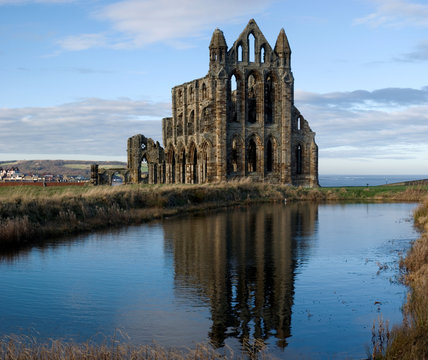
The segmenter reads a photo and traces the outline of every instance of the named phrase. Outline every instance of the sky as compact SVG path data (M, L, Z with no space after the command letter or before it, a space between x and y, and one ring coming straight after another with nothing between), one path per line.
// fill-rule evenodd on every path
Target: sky
M171 116L171 87L205 76L208 72L209 58L208 48L212 33L217 27L222 30L230 48L252 17L273 48L281 28L285 29L292 52L291 63L295 81L295 104L309 122L319 147L319 174L428 174L428 0L215 0L0 0L0 161L31 159L126 160L126 140L139 132L162 143L161 118Z

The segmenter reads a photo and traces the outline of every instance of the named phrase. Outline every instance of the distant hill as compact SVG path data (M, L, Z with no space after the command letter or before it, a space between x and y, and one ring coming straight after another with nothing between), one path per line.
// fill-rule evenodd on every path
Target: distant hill
M94 161L67 160L22 160L18 161L0 161L0 168L18 167L21 173L32 175L32 174L45 175L49 174L52 175L78 176L82 176L86 178L90 178L90 165L94 163ZM109 167L116 168L126 167L128 165L124 162L112 161L97 161L96 163L100 165L100 167L107 168Z

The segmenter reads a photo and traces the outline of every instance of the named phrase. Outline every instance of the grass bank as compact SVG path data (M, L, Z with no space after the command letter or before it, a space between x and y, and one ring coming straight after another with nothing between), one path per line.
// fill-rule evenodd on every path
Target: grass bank
M90 186L48 187L44 188L23 186L0 188L0 246L21 246L43 239L112 227L141 223L166 216L253 202L277 202L302 200L319 201L337 201L341 200L358 201L418 201L423 195L428 193L428 186L396 186L327 188L311 189L280 185L245 183L230 183L226 184L191 185L149 185L103 186L94 187Z
M386 328L384 332L379 338L388 345L384 349L383 346L378 347L378 352L373 357L379 359L397 359L401 360L428 359L428 197L425 197L423 203L415 210L414 215L415 224L422 230L421 237L415 241L405 258L403 259L401 264L405 271L404 280L409 287L409 291L408 298L403 310L404 320L402 325L394 328L389 332Z

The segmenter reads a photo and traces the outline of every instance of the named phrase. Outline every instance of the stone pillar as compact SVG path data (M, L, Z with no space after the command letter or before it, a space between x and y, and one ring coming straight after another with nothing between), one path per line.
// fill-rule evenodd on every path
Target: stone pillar
M291 89L289 82L288 84L284 78L280 81L281 93L279 104L275 104L275 108L277 105L281 115L280 122L280 131L281 135L280 144L280 179L281 183L292 184L292 144L291 140L292 134L292 115L293 105L290 96Z
M141 147L143 143L143 135L136 135L128 139L128 168L130 171L130 178L132 183L136 184L140 182L141 176L141 163L142 149Z
M215 160L216 166L216 181L225 181L227 172L227 154L226 143L227 139L226 135L227 119L227 96L226 92L227 86L227 77L217 78L216 91L215 90L216 98L215 100L216 104L216 117L215 121L216 125L216 156Z
M309 183L311 187L319 187L318 170L318 147L313 139L311 146L310 153L311 151L310 158L311 165L310 168L310 181Z
M90 183L93 185L98 185L98 169L99 165L97 164L91 164L91 172Z

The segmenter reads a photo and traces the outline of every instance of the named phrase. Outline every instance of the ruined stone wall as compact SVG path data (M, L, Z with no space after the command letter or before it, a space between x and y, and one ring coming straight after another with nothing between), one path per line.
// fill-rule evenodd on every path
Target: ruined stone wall
M128 139L128 166L131 176L131 181L137 183L142 181L141 162L146 160L148 170L147 183L200 183L233 180L247 177L255 181L264 181L306 186L318 186L318 150L315 140L315 134L310 128L308 123L294 106L294 79L291 70L291 52L285 32L281 30L273 50L253 19L251 20L229 50L222 32L218 28L214 31L209 47L209 70L207 76L172 88L172 117L162 119L162 130L164 149L158 144L140 134Z

